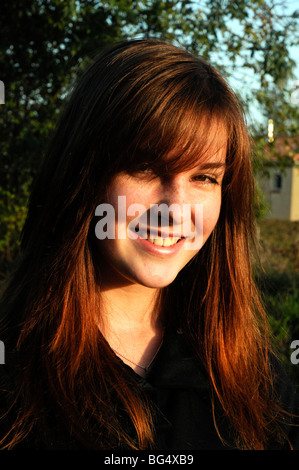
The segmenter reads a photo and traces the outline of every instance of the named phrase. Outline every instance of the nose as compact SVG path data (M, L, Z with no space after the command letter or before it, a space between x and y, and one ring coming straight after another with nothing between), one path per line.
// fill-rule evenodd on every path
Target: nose
M161 183L161 192L160 194L161 198L161 202L169 205L174 204L182 205L189 202L188 189L187 181L185 176L179 175L175 175L163 180Z
M197 198L194 193L190 184L188 174L181 173L161 183L161 194L160 207L164 204L166 208L166 216L165 225L171 227L173 234L179 234L184 238L192 240L192 249L198 249L202 246L203 236L203 206L202 202L198 203ZM161 218L161 228L163 224Z
M190 213L185 210L187 204L191 202L188 192L187 180L179 175L165 179L161 182L159 190L158 203L152 206L151 212L156 218L160 227L167 226L172 226L174 230L179 227L182 226L186 217L190 218Z

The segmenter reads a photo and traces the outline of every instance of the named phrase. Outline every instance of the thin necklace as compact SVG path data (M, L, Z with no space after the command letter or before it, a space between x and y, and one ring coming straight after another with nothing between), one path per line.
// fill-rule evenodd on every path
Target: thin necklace
M124 359L135 365L145 371L146 376L147 375L151 366L159 351L163 343L163 338L156 352L150 362L147 366L143 366L137 363L126 357L120 353L116 350L112 348L111 348L116 354L120 356Z

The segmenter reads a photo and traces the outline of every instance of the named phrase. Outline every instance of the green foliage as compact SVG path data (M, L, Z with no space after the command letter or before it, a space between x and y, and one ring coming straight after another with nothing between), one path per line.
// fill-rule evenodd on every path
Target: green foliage
M1 274L7 270L8 270L9 266L17 256L20 244L20 234L26 218L29 193L28 184L24 184L22 187L22 192L17 195L11 193L11 192L0 187L0 212L1 216L0 235L0 261L2 268Z
M40 165L45 143L48 139L56 120L63 101L63 97L69 85L76 68L83 58L109 41L120 38L117 26L108 24L103 8L99 5L95 7L96 2L87 2L84 8L82 3L76 1L4 0L1 4L0 26L2 34L0 48L1 79L5 82L6 102L2 107L0 118L0 140L2 145L1 154L0 181L2 186L18 194L23 183L33 176Z
M276 272L269 273L263 292L263 297L268 316L269 325L272 332L273 343L276 351L282 360L289 375L293 380L299 389L299 370L298 366L291 363L290 357L292 350L290 349L292 341L299 339L299 324L298 320L299 294L298 286L299 276L288 276L284 273Z
M292 379L294 384L299 387L299 365L292 364L290 357L293 351L290 347L293 340L299 340L299 324L298 320L299 304L299 253L298 249L299 235L299 222L295 222L274 220L259 220L260 256L264 271L257 272L257 280L268 316L269 325L272 333L274 347L282 360L289 375Z
M268 213L270 209L269 203L268 203L264 194L260 188L258 184L258 182L256 182L256 198L254 204L254 213L256 220L262 220L265 218Z

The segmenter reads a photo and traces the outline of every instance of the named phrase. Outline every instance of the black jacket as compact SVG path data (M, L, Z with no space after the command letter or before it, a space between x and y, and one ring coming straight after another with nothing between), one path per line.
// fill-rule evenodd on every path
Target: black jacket
M211 403L209 382L206 374L200 363L194 357L182 334L175 331L169 330L165 335L163 344L148 374L146 379L142 378L120 360L122 366L140 386L153 403L156 435L156 450L190 450L229 450L234 449L234 434L226 418L219 407L215 409L217 426L223 441L219 436L215 428ZM50 433L40 433L33 439L31 435L18 446L22 449L42 450L49 449L82 449L82 445L60 433L58 427ZM278 363L274 363L278 376L277 389L281 402L292 413L299 414L299 402L290 383ZM294 449L299 451L299 426L293 426L290 418L284 425L284 429ZM0 365L0 387L7 387L7 368ZM282 445L272 441L269 445L269 449L289 449L288 445ZM6 427L0 420L0 436L2 437ZM0 399L1 408L5 396L4 393Z
M159 450L229 450L234 449L234 433L220 406L216 406L214 411L218 430L222 439L217 432L214 424L210 393L210 387L207 375L199 361L195 359L182 334L172 331L168 331L165 336L163 345L152 368L146 380L133 373L140 384L148 393L160 411L156 422L157 436L157 445ZM299 400L290 381L279 363L273 360L277 379L276 384L276 391L282 406L289 412L299 416ZM299 450L299 421L291 418L285 421L284 430L294 449ZM289 449L288 445L283 446L273 441L268 446L272 449Z

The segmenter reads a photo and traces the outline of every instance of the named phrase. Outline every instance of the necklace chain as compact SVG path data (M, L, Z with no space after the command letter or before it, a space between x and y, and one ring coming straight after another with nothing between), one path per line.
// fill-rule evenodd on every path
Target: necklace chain
M143 366L137 363L126 357L120 353L116 350L112 348L111 348L113 351L124 359L135 365L140 368L144 370L146 374L148 373L149 369L157 355L163 343L163 338L158 348L150 362L147 366Z

